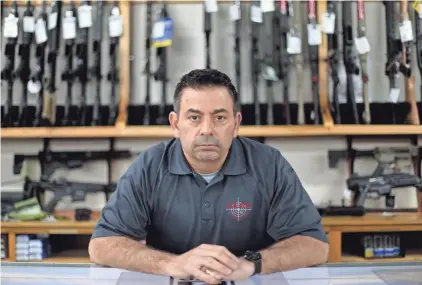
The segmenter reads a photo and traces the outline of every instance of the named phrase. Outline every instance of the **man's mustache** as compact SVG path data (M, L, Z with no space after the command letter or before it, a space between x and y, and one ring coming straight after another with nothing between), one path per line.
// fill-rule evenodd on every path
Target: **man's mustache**
M205 145L214 145L219 146L219 141L215 137L209 136L202 136L195 140L195 144L196 146Z

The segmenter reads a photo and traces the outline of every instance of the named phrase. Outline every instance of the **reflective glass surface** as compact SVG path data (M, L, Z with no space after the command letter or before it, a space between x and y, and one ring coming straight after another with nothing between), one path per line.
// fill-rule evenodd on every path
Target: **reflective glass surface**
M305 268L281 273L251 277L249 280L232 282L228 280L225 285L259 285L263 284L276 285L341 285L351 285L355 284L364 285L422 285L422 262L410 262L406 263L390 263L386 264L366 263L351 264L353 263L327 265L309 268ZM144 285L148 284L183 285L189 285L189 283L163 276L151 275L111 268L107 268L88 264L65 264L43 263L1 263L1 285L19 285L23 284L44 285L50 284L65 285L83 285L87 284L116 285ZM203 282L192 282L191 285L203 285Z

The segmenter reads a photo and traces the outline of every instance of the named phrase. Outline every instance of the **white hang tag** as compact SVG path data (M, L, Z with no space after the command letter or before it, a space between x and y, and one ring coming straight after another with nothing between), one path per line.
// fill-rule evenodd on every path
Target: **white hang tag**
M213 13L218 12L218 9L217 0L205 0L205 11L208 13Z
M72 16L73 17L67 17L63 18L63 38L64 40L73 39L76 37L76 18Z
M57 12L52 12L54 13L50 13L48 17L48 30L51 30L56 28L57 24L57 16L58 18Z
M92 6L88 5L83 5L78 7L77 16L78 14L78 24L79 28L88 28L92 26Z
M161 21L159 21L154 24L152 35L152 38L160 38L164 36L165 32L165 22Z
M40 81L34 81L30 80L29 82L28 80L27 86L28 92L34 94L38 94L41 90L42 85Z
M324 13L322 20L322 29L324 33L329 34L334 34L335 30L335 23L336 15L333 13Z
M255 5L251 5L251 21L257 23L262 23L263 21L261 8L260 7Z
M408 20L403 22L402 22L399 28L400 32L401 41L404 43L405 42L413 41L413 37L412 24L410 20Z
M109 17L109 36L112 37L120 37L123 33L123 26L122 19L120 15L112 15L110 16Z
M397 103L400 96L400 89L398 88L391 88L389 94L389 98L392 103Z
M420 4L418 4L419 9L418 10L418 14L419 18L421 18L422 20L422 9L421 11L422 7L422 3Z
M5 38L17 38L18 36L18 18L13 15L14 14L9 14L4 20L4 26L3 33Z
M275 11L275 9L274 0L261 0L260 3L262 13L271 12Z
M47 30L45 21L41 18L40 18L36 20L35 29L35 40L37 44L40 44L46 42L48 38L47 35Z
M297 36L291 36L291 35L289 32L287 35L287 52L290 54L300 54L301 52L301 38Z
M230 17L232 21L236 21L241 19L241 12L240 7L241 6L233 4L235 5L231 5L230 10Z
M23 19L23 32L28 33L33 33L35 30L35 18L32 16L24 16Z
M368 53L370 50L370 45L368 40L366 36L362 36L364 37L356 38L355 39L355 45L357 50L360 55Z
M322 36L321 32L320 25L316 24L307 24L308 36L308 44L311 46L317 46L321 44L322 40Z

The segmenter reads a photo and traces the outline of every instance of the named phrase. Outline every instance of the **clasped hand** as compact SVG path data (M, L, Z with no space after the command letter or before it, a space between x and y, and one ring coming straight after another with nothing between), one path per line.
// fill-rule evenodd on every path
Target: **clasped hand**
M183 279L195 278L200 280L209 284L217 284L224 280L244 280L250 277L253 273L254 269L254 265L250 262L242 258L238 258L231 253L225 247L216 245L202 244L202 245L172 259L166 264L166 270L169 275L176 278Z

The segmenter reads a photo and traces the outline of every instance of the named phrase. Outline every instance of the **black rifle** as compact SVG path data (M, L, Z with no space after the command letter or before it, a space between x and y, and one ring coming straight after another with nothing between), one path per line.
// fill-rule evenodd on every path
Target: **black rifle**
M312 87L313 109L313 118L314 124L320 124L320 120L319 116L320 112L319 97L319 50L318 45L309 45L309 56L311 69ZM317 4L315 0L308 0L308 23L314 26L317 25L317 19L316 6Z
M111 192L115 190L117 186L116 184L100 184L96 183L76 182L71 182L64 179L48 182L50 181L33 181L26 177L24 187L24 192L31 193L45 191L52 191L54 194L53 198L45 205L41 206L43 211L49 213L53 213L58 203L65 197L69 196L72 198L72 202L80 202L85 201L87 193L95 193L102 192L106 195Z
M334 111L334 119L336 124L341 124L340 108L339 99L339 87L340 81L338 73L339 65L339 60L338 37L338 27L337 23L338 13L338 5L336 1L327 1L327 12L335 16L334 30L333 33L327 34L328 48L328 57L332 81L333 85L332 88L332 104L331 106Z
M234 20L235 30L234 38L235 40L234 48L235 64L236 83L237 91L240 95L241 93L241 52L240 48L241 36L241 17L238 17L240 18ZM240 0L235 0L234 4L239 11L239 13L241 9ZM206 38L208 38L207 31L205 31L206 35ZM205 15L207 18L207 13Z
M30 55L31 47L33 39L33 30L25 30L25 27L22 23L22 41L19 46L18 53L20 57L20 62L18 67L15 73L15 77L19 77L21 81L22 85L22 94L20 103L19 108L18 116L18 120L15 124L15 126L20 126L22 127L27 126L28 122L27 111L28 101L27 103L28 96L28 92L27 85L29 80L30 74ZM33 13L34 8L29 0L26 4L26 9L22 17L29 19L33 18L34 14Z
M151 55L152 33L153 29L152 16L152 2L147 0L146 9L146 28L145 53L146 61L145 68L144 72L146 76L146 90L144 106L144 112L143 125L150 125L150 107L151 79L150 77L152 72L151 69L151 65L150 61Z
M204 7L204 28L206 47L205 45L206 61L206 68L209 69L211 68L211 64L210 47L210 37L212 28L211 17L211 13L207 11L207 5L205 2Z
M290 31L290 26L289 19L291 16L289 11L293 11L292 2L287 3L287 0L280 0L280 10L279 21L281 36L281 41L279 53L280 55L280 65L281 63L280 72L280 78L283 83L283 95L284 107L285 111L284 113L287 126L291 124L290 104L289 91L289 72L290 62L291 58L287 51L288 47L288 38L287 36Z
M48 181L53 173L60 168L73 169L82 167L85 162L90 161L110 159L124 159L132 157L132 153L128 151L115 151L111 152L105 151L88 151L58 152L48 151L46 152L40 152L34 155L24 154L15 154L14 156L13 171L15 175L20 174L23 164L25 160L38 160L40 163L42 171L41 176L41 181Z
M64 108L64 113L62 122L61 126L69 126L73 124L70 112L70 109L72 105L72 91L74 79L73 60L75 37L77 35L68 34L70 35L66 35L65 41L65 45L64 54L66 58L66 63L65 68L61 76L62 80L67 82L67 91L65 103ZM76 31L76 8L74 2L72 1L69 8L65 13L63 20L63 24L66 22L74 26Z
M110 69L108 75L108 80L111 81L111 90L109 110L110 110L109 115L108 125L113 125L116 121L118 115L119 105L118 100L116 100L116 86L119 79L118 78L117 57L119 45L119 37L110 37L109 53L110 59ZM120 15L120 11L118 1L115 1L111 11L110 12L110 16L115 16Z
M43 79L45 70L45 53L47 45L47 41L37 42L36 49L36 66L35 71L33 75L32 74L30 80L28 83L28 90L32 93L37 94L37 103L35 107L35 119L33 125L36 126L42 126L43 97L44 89ZM36 21L41 22L47 23L46 1L42 1L42 10Z
M93 110L92 125L96 126L100 125L102 121L101 114L101 94L102 72L101 66L102 56L102 46L101 48L103 33L103 1L97 1L96 4L95 36L93 43L94 64L91 71L95 78L96 82L96 89L95 100Z
M396 79L400 70L400 64L402 56L402 45L400 40L397 36L398 28L398 18L396 14L396 3L393 1L384 1L385 9L386 20L387 50L387 61L385 67L385 73L389 80L390 97L393 91L399 88ZM395 108L392 108L393 113L392 116L394 125L396 123Z
M86 95L86 89L88 81L88 55L89 33L89 28L80 28L80 24L78 21L78 26L79 26L77 39L76 50L76 57L77 59L76 64L76 68L74 72L80 83L81 87L80 96L80 100L78 108L77 123L78 125L82 126L86 125ZM81 6L89 5L89 1L81 1Z
M167 51L166 47L157 47L156 51L156 55L159 63L158 69L154 72L154 81L161 81L162 85L162 89L161 100L159 107L157 120L157 124L162 125L168 124L167 123L166 111L167 101L166 99L167 95ZM167 10L167 3L163 2L161 11L159 16L161 19L170 17Z
M416 45L417 65L421 75L422 73L422 11L417 12L419 11L415 8L415 21L414 19L415 25ZM422 83L420 86L420 94L422 94Z
M49 67L49 71L48 75L45 80L46 87L44 97L42 119L43 117L43 125L51 126L55 125L56 119L56 74L57 56L59 51L61 24L61 19L62 1L53 1L51 5L51 13L57 13L57 23L53 29L49 31L48 44L48 51L47 60Z
M7 81L7 94L6 101L4 107L4 118L2 121L2 127L7 127L12 126L13 120L11 111L13 103L13 90L14 78L15 60L16 46L18 42L18 35L10 35L7 39L4 50L5 60L5 65L1 72L1 79ZM18 2L14 1L10 10L8 16L4 21L10 21L10 24L16 25L19 18L17 7L17 3Z
M254 103L254 107L255 125L261 125L261 116L259 94L258 88L259 86L260 62L259 49L259 38L261 26L261 22L254 21L252 18L251 23L251 71L253 99ZM260 1L253 1L251 4L251 12L253 8L261 13L262 13L260 9Z
M342 20L343 36L343 59L346 71L347 85L346 91L348 104L352 104L351 105L353 116L353 120L355 124L359 124L360 120L359 119L356 101L353 80L353 76L359 74L359 68L356 64L356 55L354 52L354 44L353 29L351 13L352 11L351 6L351 2L345 0L342 4L342 14L343 22Z

